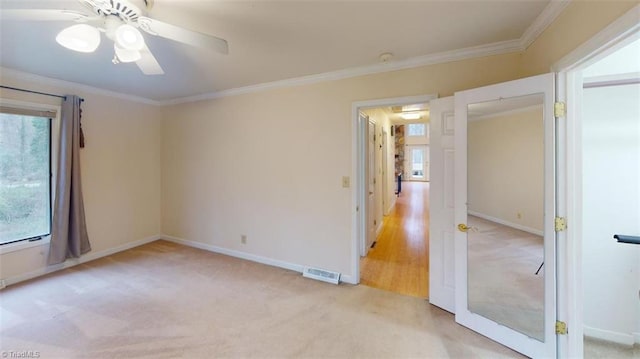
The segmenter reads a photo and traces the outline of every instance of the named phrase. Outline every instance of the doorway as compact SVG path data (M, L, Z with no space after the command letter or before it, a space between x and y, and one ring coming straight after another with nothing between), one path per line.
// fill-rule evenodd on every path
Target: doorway
M407 145L406 149L405 172L407 181L429 181L429 145Z
M640 82L636 61L634 70L615 68L613 61L607 65L605 59L640 39L640 25L637 21L640 7L636 6L553 66L558 72L558 92L561 101L566 101L566 117L560 130L561 143L560 152L559 182L560 214L566 214L567 230L559 233L559 254L566 259L559 268L558 286L567 290L558 300L560 318L570 319L572 328L563 339L565 349L560 352L570 357L638 357L640 337L640 306L638 299L640 280L637 269L632 268L639 263L637 245L619 245L613 237L619 231L631 231L633 235L639 236L637 210L622 209L629 203L638 203L638 174L640 166L638 147L629 146L640 137L638 119L638 97L633 102L636 110L635 121L626 121L617 112L623 109L624 95L605 96L603 92L616 92ZM603 169L619 162L620 157L630 158L606 176L593 170L597 167ZM627 266L626 270L618 270L604 282L597 276L619 266ZM593 298L586 298L594 289L603 302L596 310L593 306ZM629 280L628 274L635 273L635 281L630 285L633 289L620 286L620 280ZM633 308L622 318L617 309L629 308L631 295ZM600 208L608 210L603 216L597 217L597 223L590 223ZM592 73L598 62L607 73ZM636 53L623 56L632 62L640 56ZM634 186L625 186L628 177L635 178ZM605 307L608 318L598 317L598 312L602 312ZM627 352L607 352L613 348L621 349L621 345ZM632 255L636 255L633 265L625 256ZM622 201L618 193L618 188L625 191ZM622 327L613 328L609 325L627 326L626 334ZM629 332L628 328L633 328L635 320L636 332ZM616 217L612 222L608 218L615 213ZM619 133L620 127L628 127L625 131ZM625 176L617 176L618 171L623 171ZM630 226L628 217L635 216ZM595 288L603 285L614 286L607 288ZM632 348L634 341L637 345L634 353ZM617 297L612 306L611 297ZM590 107L599 102L598 108Z
M640 239L640 61L640 39L637 39L596 62L583 70L581 131L579 135L582 175L578 180L581 184L581 212L582 252L584 353L585 357L596 357L637 358L640 353L640 302L638 297L640 286L640 245L617 243L613 235L623 235ZM613 175L622 170L625 175Z
M402 294L426 298L428 293L428 249L429 217L428 150L428 103L416 103L404 105L392 103L386 106L361 109L361 118L366 118L367 125L365 130L366 146L365 166L366 182L366 217L367 221L365 247L362 251L361 266L361 284ZM409 121L403 118L408 114L414 117Z

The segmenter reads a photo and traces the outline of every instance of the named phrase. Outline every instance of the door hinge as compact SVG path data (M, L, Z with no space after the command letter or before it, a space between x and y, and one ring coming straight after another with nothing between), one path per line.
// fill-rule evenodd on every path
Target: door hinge
M556 232L560 232L566 230L567 227L566 218L562 217L555 217L554 223L554 227Z
M556 321L555 328L556 335L557 334L562 335L566 335L568 332L567 326L565 322L560 321Z
M556 118L565 117L566 113L566 106L564 102L555 102L554 105L554 115Z

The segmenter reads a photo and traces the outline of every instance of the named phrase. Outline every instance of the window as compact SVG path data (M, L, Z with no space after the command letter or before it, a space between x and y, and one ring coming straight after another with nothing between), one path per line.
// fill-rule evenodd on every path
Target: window
M2 106L0 110L0 245L25 240L44 237L50 234L51 218L51 123L55 113L51 112L6 107Z
M425 136L426 134L426 125L422 123L418 123L416 124L408 124L408 136Z

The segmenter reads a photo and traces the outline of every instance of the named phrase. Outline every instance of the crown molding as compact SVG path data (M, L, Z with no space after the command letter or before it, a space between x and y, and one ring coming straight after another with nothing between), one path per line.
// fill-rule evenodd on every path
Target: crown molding
M580 68L584 68L623 46L632 41L639 38L640 26L640 4L630 9L623 15L576 48L574 50L552 65L552 71L557 72L571 71ZM605 46L609 48L604 50Z
M23 81L27 81L59 87L69 90L80 91L84 93L87 93L111 97L128 101L157 106L161 105L161 102L141 97L103 89L95 87L74 82L56 79L34 74L21 71L4 67L0 67L1 78L6 79L8 78Z
M571 0L551 0L545 8L519 39L499 42L428 55L409 58L404 60L388 62L300 77L270 82L180 98L162 101L160 105L173 105L259 92L273 89L312 84L328 81L338 80L367 75L407 69L443 63L515 52L522 52L528 48L559 15L569 4Z
M551 25L564 9L570 4L570 0L551 0L547 6L527 29L521 37L520 40L520 45L523 51L527 49L543 32L549 25Z
M329 81L333 81L367 75L401 70L443 63L502 54L521 51L520 40L509 40L500 42L422 56L414 57L403 60L364 66L306 76L264 83L193 96L174 99L160 102L164 105L172 105L226 97L259 92L273 89L312 84Z
M78 83L55 79L7 68L0 67L0 74L4 77L11 77L21 80L32 81L81 91L156 106L167 106L200 101L260 92L274 89L313 84L387 72L402 70L450 62L523 51L535 41L566 7L571 2L566 0L551 0L542 12L519 39L505 41L427 55L414 57L402 60L351 68L311 75L240 87L197 95L160 101L103 89Z

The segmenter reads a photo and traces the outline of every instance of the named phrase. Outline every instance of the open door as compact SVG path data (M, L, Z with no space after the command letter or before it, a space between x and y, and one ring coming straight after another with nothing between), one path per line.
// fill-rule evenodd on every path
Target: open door
M455 227L454 220L454 127L455 123L454 110L454 97L430 100L430 159L432 174L430 190L429 266L429 302L450 312L455 312L454 236Z
M376 216L375 190L376 184L376 152L375 137L376 135L375 122L368 118L367 137L367 171L366 169L367 177L367 230L366 243L363 256L366 256L373 243L376 239L376 231L377 227Z
M557 345L555 326L556 318L556 246L554 225L555 215L555 158L554 77L552 73L455 93L455 278L455 310L456 322L530 357L555 357Z

